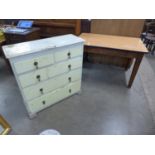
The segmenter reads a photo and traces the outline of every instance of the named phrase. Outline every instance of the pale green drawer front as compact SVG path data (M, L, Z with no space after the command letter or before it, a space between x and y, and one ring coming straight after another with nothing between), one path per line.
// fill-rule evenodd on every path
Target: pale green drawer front
M48 68L48 77L53 77L60 74L64 73L69 72L74 69L82 67L82 59L81 57L77 57L79 58L72 59L68 61L62 62L54 65Z
M49 89L50 91L61 87L65 87L64 86L69 84L75 81L80 80L81 80L81 76L82 70L81 69L78 69L74 70L63 75L59 76L53 79L55 80L53 85L51 88L51 85Z
M83 46L79 45L77 45L73 47L69 47L65 49L63 49L55 53L55 58L56 62L63 61L64 60L68 60L75 57L80 56L84 55L83 54Z
M15 69L18 74L21 73L28 72L26 71L36 70L40 68L54 63L54 59L53 54L48 54L46 55L45 55L37 57L31 58L27 60L20 61L16 63L14 63L14 65Z
M68 96L69 92L68 94L67 87L65 87L61 89L57 89L57 90L43 96L33 100L29 102L28 103L29 106L32 112L36 112L45 108L63 99Z
M77 81L69 85L68 86L68 90L70 95L74 94L75 93L80 91L81 87L81 81Z
M50 91L55 89L55 85L56 81L55 79L51 79L51 80L46 81L36 85L28 87L23 89L24 95L26 99L27 100L31 100L37 97L38 97L42 96L48 92L50 92Z
M82 69L80 68L75 70L74 70L65 75L65 78L64 78L67 82L67 79L69 83L79 80L81 80L82 73Z
M24 95L26 99L27 100L31 100L35 98L43 95L49 92L64 86L70 83L81 79L81 75L82 71L81 69L77 69L75 70L70 72L64 75L62 75L58 77L51 79L48 80L36 85L28 87L23 89Z
M25 74L19 76L19 80L21 84L22 87L31 86L29 85L40 83L42 81L47 79L48 78L47 73L46 67L45 69L42 69L38 70Z
M29 102L28 103L29 106L31 110L31 112L36 112L47 107L48 105L54 103L55 101L55 97L56 91L55 91L51 93L50 93L38 98L33 100Z
M58 102L63 99L79 91L80 91L81 83L81 81L76 81L78 82L75 82L65 87L58 89L57 90L43 96L33 100L29 102L28 103L29 106L31 110L31 112L36 112L41 110L57 102Z

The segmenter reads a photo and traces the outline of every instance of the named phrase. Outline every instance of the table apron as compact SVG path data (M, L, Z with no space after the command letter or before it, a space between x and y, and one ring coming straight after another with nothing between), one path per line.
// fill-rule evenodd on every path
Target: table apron
M135 58L140 56L141 55L145 55L143 54L145 53L141 52L130 51L117 49L105 48L99 47L85 46L84 48L84 52L89 53L96 54L100 54L110 56L115 56L127 58Z

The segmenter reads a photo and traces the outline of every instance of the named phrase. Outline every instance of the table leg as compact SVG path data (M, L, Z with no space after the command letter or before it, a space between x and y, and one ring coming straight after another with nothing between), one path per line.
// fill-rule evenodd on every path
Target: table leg
M137 55L133 68L130 78L128 85L128 88L131 88L132 85L138 70L141 63L142 59L144 55L145 54L137 54Z

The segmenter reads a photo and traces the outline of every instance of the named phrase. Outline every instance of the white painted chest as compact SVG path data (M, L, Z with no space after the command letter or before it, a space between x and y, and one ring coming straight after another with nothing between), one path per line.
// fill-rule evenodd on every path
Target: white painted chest
M82 66L83 56L83 47L84 41L80 38L73 35L66 35L44 39L16 44L11 45L3 46L3 50L6 56L9 60L16 79L22 95L26 108L30 117L36 116L36 113L52 105L53 104L58 102L80 91L81 87Z

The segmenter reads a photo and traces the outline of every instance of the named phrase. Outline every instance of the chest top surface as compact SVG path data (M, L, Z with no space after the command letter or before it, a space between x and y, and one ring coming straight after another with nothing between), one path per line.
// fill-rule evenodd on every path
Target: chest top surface
M33 41L24 42L15 44L7 45L6 45L2 47L6 58L11 58L24 55L27 54L35 53L40 51L55 48L70 45L79 43L83 43L84 41L83 39L74 35L70 34L66 35L59 36L53 37L52 37L44 39L41 39Z

